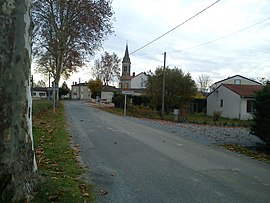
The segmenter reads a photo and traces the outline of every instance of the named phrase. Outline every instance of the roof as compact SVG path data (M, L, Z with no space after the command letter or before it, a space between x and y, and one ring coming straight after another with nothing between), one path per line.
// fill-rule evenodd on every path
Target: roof
M252 97L254 96L256 92L260 91L264 88L263 87L262 85L245 85L229 84L223 84L223 86L231 90L237 94L243 97Z
M236 75L229 77L225 79L218 81L212 84L211 86L218 83L222 82L235 77L240 77L253 82L258 83L256 84L260 85L262 84L258 82L253 80L240 75Z
M128 49L128 45L126 45L125 53L122 63L131 63L130 60Z
M84 83L76 83L70 86L87 86L89 84L86 82Z
M121 90L117 88L116 88L113 86L103 86L102 90L100 91L105 92L116 92Z
M134 78L134 76L124 75L119 78L122 80L132 80L130 79Z
M47 91L47 88L45 87L35 87L34 86L33 91Z

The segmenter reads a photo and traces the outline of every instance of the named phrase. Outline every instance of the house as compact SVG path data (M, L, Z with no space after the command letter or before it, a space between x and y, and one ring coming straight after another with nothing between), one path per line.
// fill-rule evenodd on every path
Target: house
M32 98L35 99L41 99L48 98L48 93L47 88L43 87L34 87L33 90Z
M114 86L104 86L101 91L101 100L105 100L106 102L111 103L112 101L112 99L114 95L114 93L122 91L121 90L121 89L113 87Z
M221 111L222 115L220 116L235 119L245 120L252 119L252 114L254 111L253 103L254 101L254 96L256 92L262 90L263 86L258 84L254 85L255 84L226 84L222 83L217 87L208 95L207 100L207 115L212 116L214 111ZM244 82L249 81L244 78ZM237 77L236 80L240 78ZM252 81L249 82L252 83Z
M71 99L79 99L86 100L91 99L91 92L89 88L88 89L88 84L87 82L83 83L76 83L75 81L71 87Z
M141 73L135 76L131 79L131 89L145 89L146 87L146 83L148 78L147 77L146 73L142 72Z
M229 84L246 85L260 85L262 84L251 79L244 77L240 75L234 75L236 76L229 77L227 78L214 83L210 87L211 90L214 90L222 84Z

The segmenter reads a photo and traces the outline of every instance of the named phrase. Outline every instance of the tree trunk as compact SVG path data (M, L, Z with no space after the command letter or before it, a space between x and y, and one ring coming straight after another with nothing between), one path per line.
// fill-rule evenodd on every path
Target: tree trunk
M0 25L1 29L0 34L0 202L24 202L30 201L37 169L36 165L33 145L32 126L32 101L30 87L30 48L30 6L31 0L0 0Z

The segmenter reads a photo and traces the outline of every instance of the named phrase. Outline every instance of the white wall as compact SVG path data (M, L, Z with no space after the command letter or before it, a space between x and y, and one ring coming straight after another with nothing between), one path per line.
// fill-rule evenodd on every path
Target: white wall
M107 102L111 103L112 101L112 97L113 99L114 93L112 92L101 92L101 99L106 99L107 101Z
M222 117L232 118L236 118L239 119L240 107L240 96L237 94L228 89L223 86L220 86L220 87L210 94L207 98L207 115L212 116L213 116L213 111L222 111ZM223 100L223 107L220 107L220 100Z
M91 92L89 88L85 85L81 85L79 89L79 86L72 86L71 98L74 99L91 99Z
M142 73L140 73L140 74L131 79L131 88L142 89L146 88L147 77L146 74Z
M248 113L247 110L247 100L253 100L255 99L250 99L242 98L241 101L241 118L239 119L244 120L253 119L253 117L252 113Z
M41 98L47 98L47 92L45 91L33 91L33 97L34 99Z

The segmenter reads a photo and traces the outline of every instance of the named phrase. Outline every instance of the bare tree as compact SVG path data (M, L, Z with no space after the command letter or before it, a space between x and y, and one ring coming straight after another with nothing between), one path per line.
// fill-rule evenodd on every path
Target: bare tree
M98 79L102 80L102 81L104 85L108 85L109 83L119 79L120 75L120 66L119 68L120 60L119 58L115 53L111 54L107 53L109 52L105 52L101 57L100 61L99 59L95 61L95 64L92 70L93 75Z
M33 144L32 127L32 101L30 87L30 65L31 43L29 32L30 30L30 6L31 0L25 0L21 1L0 1L0 26L2 29L0 33L0 104L1 108L0 113L0 202L29 202L33 188L34 181L37 168L35 160Z
M56 85L58 85L61 76L68 77L79 68L83 66L87 56L92 55L101 47L101 43L106 36L111 33L112 26L111 22L111 18L113 14L111 6L111 0L70 0L66 1L60 0L33 0L33 10L32 14L35 27L34 34L35 38L33 42L34 54L37 60L39 72L52 73L55 80Z
M210 76L206 74L202 74L198 77L197 81L199 90L205 93L206 91L207 93L212 82L212 80Z

